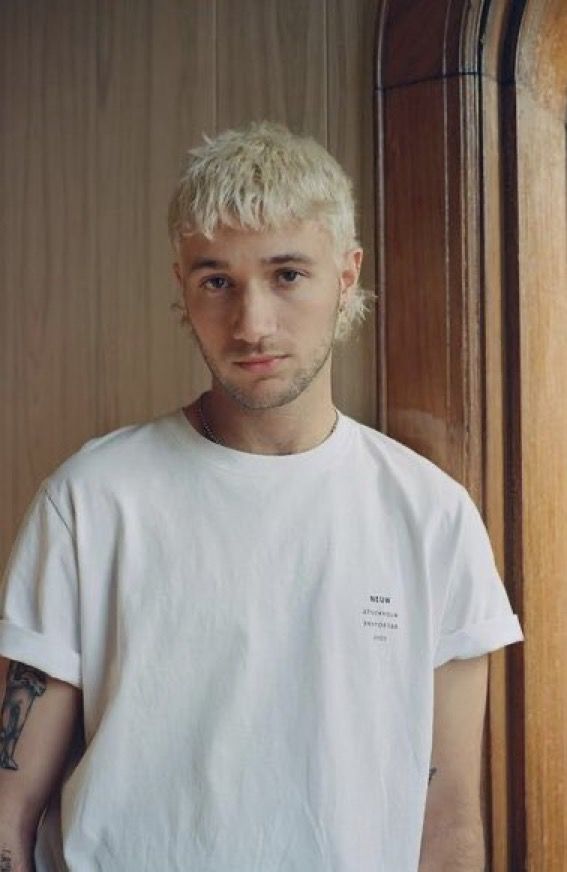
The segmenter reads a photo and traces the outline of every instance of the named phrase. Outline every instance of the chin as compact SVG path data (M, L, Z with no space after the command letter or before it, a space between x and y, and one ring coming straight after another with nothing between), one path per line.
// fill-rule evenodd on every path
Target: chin
M223 390L241 407L252 410L276 408L283 406L295 399L298 394L289 384L275 383L276 379L258 379L254 385L245 387L241 384L236 384L232 381L218 379Z

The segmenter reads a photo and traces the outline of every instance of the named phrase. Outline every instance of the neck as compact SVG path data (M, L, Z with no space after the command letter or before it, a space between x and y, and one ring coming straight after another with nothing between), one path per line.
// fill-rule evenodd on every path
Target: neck
M335 429L338 419L338 414L330 398L327 403L318 405L314 402L309 407L311 411L304 411L307 406L305 397L299 409L296 401L275 408L263 409L248 409L235 404L230 397L222 398L213 390L202 395L193 405L192 410L197 413L199 432L208 438L230 448L250 453L272 455L281 455L298 453L312 449L327 439ZM195 427L194 415L187 415Z

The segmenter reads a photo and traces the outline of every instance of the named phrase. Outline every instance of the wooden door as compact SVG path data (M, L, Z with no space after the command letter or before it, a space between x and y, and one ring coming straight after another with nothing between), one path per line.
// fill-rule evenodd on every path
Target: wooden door
M377 163L377 249L384 256L379 275L383 318L379 331L380 427L431 458L468 487L485 516L501 573L527 641L491 655L488 729L486 739L486 820L491 868L497 872L563 872L567 867L567 541L563 529L567 515L567 405L564 398L567 375L567 239L566 210L567 8L561 0L414 3L393 0L382 7L376 49L376 139L383 144Z

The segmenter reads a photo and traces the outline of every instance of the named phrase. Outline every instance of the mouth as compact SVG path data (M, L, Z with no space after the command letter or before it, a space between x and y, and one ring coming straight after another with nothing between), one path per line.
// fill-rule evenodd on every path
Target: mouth
M246 370L254 372L260 372L269 371L276 368L286 356L280 356L278 357L252 357L242 361L236 362L238 366Z

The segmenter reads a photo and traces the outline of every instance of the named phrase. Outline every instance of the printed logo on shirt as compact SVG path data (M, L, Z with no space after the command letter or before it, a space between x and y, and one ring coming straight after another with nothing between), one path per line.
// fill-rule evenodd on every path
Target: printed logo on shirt
M383 593L369 594L367 602L362 610L361 618L363 631L371 635L372 640L384 643L390 640L400 628L399 617L399 612L392 595Z

